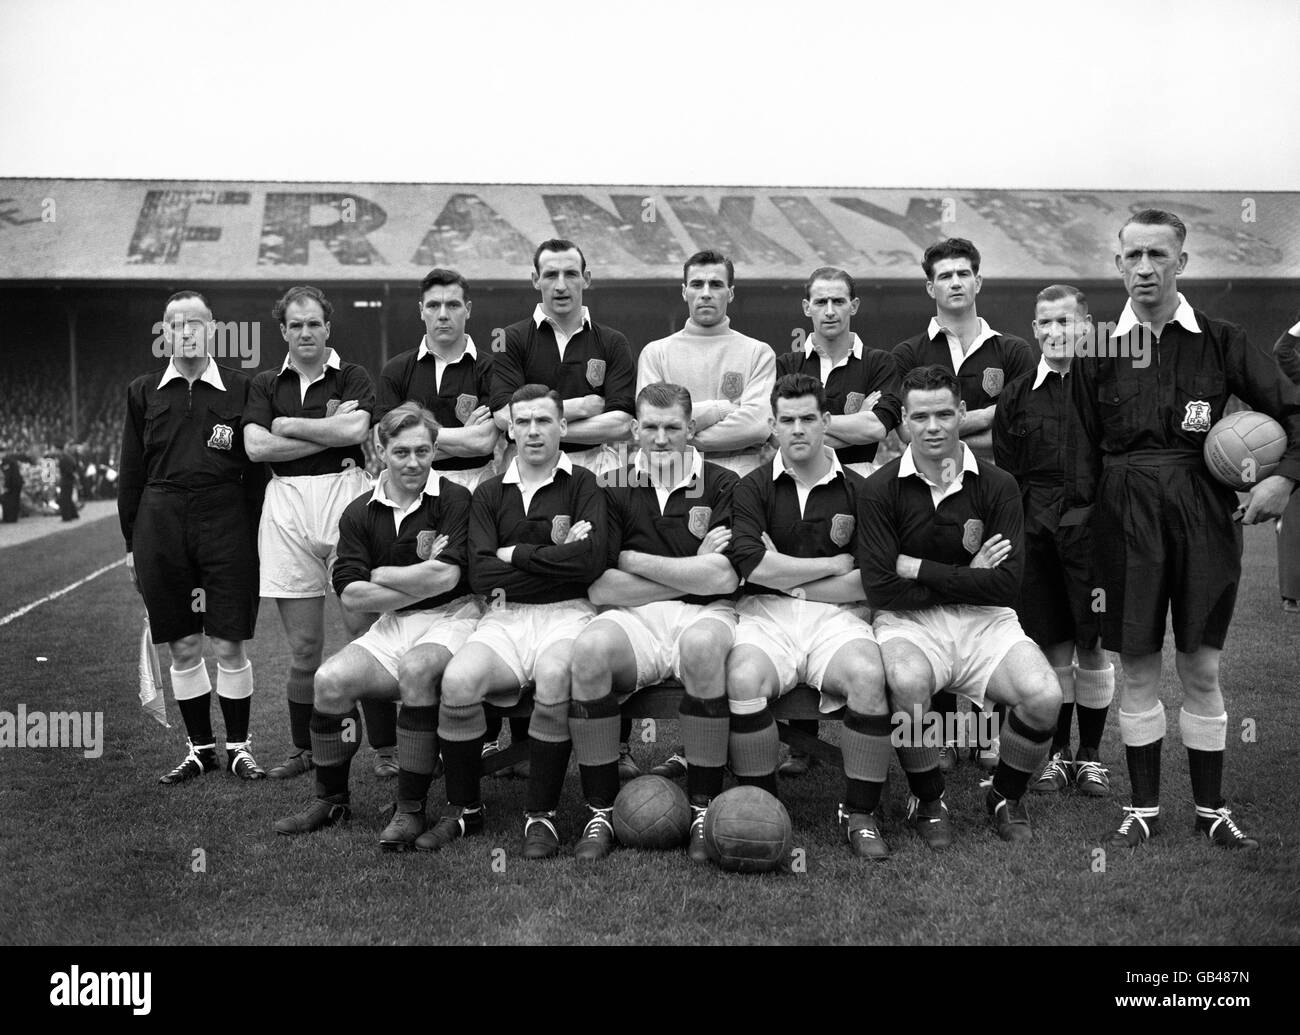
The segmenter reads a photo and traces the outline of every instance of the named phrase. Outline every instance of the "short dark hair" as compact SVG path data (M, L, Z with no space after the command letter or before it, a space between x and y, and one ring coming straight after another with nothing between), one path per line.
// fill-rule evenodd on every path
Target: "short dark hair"
M932 280L934 267L937 262L946 259L966 258L970 260L972 271L978 275L980 267L980 253L971 241L961 238L949 238L930 245L925 251L922 262L922 266L927 280Z
M1123 230L1130 224L1150 226L1170 226L1175 232L1181 248L1186 239L1187 228L1184 222L1176 215L1168 211L1156 209L1145 209L1131 215L1119 230L1119 236L1122 240Z
M533 258L533 264L536 272L540 272L540 255L544 252L563 252L569 250L576 250L580 256L581 264L581 270L585 272L586 268L585 256L577 244L567 239L555 238L544 241L536 247Z
M321 307L325 322L329 322L332 315L333 307L320 289L309 285L291 287L275 304L272 311L273 318L283 326L286 322L286 311L291 304L298 303L308 300L317 302Z
M455 270L440 268L434 268L423 278L420 284L420 290L421 298L431 288L435 286L448 286L457 285L461 287L463 298L468 299L469 293L469 284L465 277Z
M678 384L667 382L657 382L646 385L638 394L635 403L638 416L643 405L666 409L679 406L683 411L688 420L692 417L693 405L689 390Z
M825 266L812 271L805 283L804 288L805 300L809 300L812 286L818 279L833 280L842 280L848 288L850 300L856 299L856 288L854 280L848 272L837 267Z
M377 434L381 449L385 448L392 439L409 428L422 424L428 431L432 442L436 444L440 425L432 412L413 401L407 401L389 411L377 424Z
M1036 303L1058 301L1073 299L1077 309L1081 314L1088 314L1088 304L1085 294L1079 289L1071 285L1055 284L1046 287L1040 291L1036 297Z
M905 408L907 395L911 391L930 391L946 389L951 392L956 402L961 403L960 384L954 375L943 367L938 365L913 367L903 378L900 387L900 396Z
M825 389L820 380L807 374L787 374L777 380L770 397L770 405L774 416L776 412L778 399L794 399L811 396L815 399L819 414L827 413Z
M726 269L728 286L734 286L734 266L731 259L719 252L712 250L703 250L697 252L687 259L683 266L683 283L685 284L688 280L689 269L693 266L712 265L724 265Z
M564 412L564 400L559 392L542 384L532 383L523 385L512 394L509 401L509 405L513 411L514 404L529 402L544 398L551 399L562 419Z
M164 310L174 302L181 301L192 298L198 299L211 314L212 310L210 304L204 295L196 290L185 289L176 292L167 299L164 306Z

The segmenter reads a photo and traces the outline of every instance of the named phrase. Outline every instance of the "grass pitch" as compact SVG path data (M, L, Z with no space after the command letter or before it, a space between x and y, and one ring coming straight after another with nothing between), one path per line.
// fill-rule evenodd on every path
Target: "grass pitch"
M580 872L570 857L533 865L518 857L524 785L511 780L485 779L488 831L437 855L381 853L375 842L395 786L371 775L372 751L364 746L353 763L352 825L293 840L275 836L271 823L311 799L311 779L250 784L216 773L178 787L161 787L156 778L183 757L184 737L175 703L169 701L172 730L160 727L138 707L136 665L143 607L120 567L0 628L0 710L104 712L104 754L91 760L75 749L4 748L0 759L0 942L12 944L535 943L628 944L1295 944L1300 941L1300 866L1295 847L1300 785L1294 698L1300 619L1279 609L1272 527L1246 529L1245 572L1222 673L1230 714L1225 787L1236 818L1263 846L1251 857L1213 850L1193 835L1186 757L1176 735L1178 699L1169 646L1163 695L1171 716L1164 754L1162 836L1135 853L1100 848L1129 793L1113 708L1102 750L1115 790L1111 800L1030 797L1036 839L1024 848L1003 845L986 822L976 766L965 763L948 781L957 843L941 857L930 853L901 820L906 788L900 772L892 771L884 833L896 854L883 865L852 860L833 822L843 777L823 766L782 786L804 872L753 878L690 866L682 854L618 851L602 865ZM117 522L110 518L0 551L0 617L121 557ZM266 604L250 651L257 685L252 722L255 756L269 768L290 746L283 690L289 655L274 606ZM673 724L659 724L656 744L634 739L636 757L646 767L669 753L678 733ZM582 827L576 768L570 770L560 819L570 843ZM327 654L345 643L335 601L328 602ZM225 737L214 701L214 730Z

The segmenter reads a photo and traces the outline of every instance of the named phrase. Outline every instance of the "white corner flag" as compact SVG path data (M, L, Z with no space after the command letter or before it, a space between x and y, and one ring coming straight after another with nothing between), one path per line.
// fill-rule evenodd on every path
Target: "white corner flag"
M152 641L149 621L146 613L144 620L140 645L139 664L139 695L142 706L146 712L165 727L170 728L170 724L167 720L160 663L157 651Z

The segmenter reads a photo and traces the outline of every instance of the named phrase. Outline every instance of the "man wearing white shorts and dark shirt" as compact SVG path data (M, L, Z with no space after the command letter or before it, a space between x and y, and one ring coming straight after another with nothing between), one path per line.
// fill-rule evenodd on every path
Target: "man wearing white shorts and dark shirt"
M470 520L469 574L473 592L485 598L488 609L474 633L448 667L443 677L438 733L446 769L448 809L439 822L416 841L417 849L435 851L484 827L480 797L481 751L485 731L484 700L503 706L516 704L526 684L534 684L534 703L529 728L530 762L523 854L526 859L550 858L559 852L559 838L554 821L571 749L568 721L571 656L574 640L596 611L586 596L589 586L604 568L607 503L594 473L573 463L559 448L566 426L560 394L541 385L524 385L509 399L510 433L518 451L505 473L483 482L474 492Z
M394 356L384 367L376 384L375 423L403 401L413 400L431 411L440 424L433 470L471 491L485 478L491 476L493 457L499 434L489 407L492 375L491 352L480 352L464 328L472 310L467 280L455 270L434 269L421 280L420 314L427 330L418 348Z
M244 413L243 441L250 459L269 463L274 476L268 485L259 528L260 594L275 599L293 655L286 689L294 751L266 774L273 779L291 778L309 771L312 765L309 724L313 698L313 680L324 651L324 604L338 537L338 520L345 506L371 486L361 445L369 433L374 397L371 377L361 365L344 362L328 344L332 306L318 288L303 286L291 288L272 309L289 349L280 371L265 371L254 377ZM377 701L367 712L370 741L377 750L391 752L395 739L393 707ZM349 635L356 636L371 618L343 611ZM388 761L382 753L376 771Z
M734 490L732 563L746 584L737 606L739 621L734 646L727 659L726 684L730 713L730 762L738 781L777 793L778 732L767 703L803 682L821 692L821 711L831 712L848 703L841 740L846 790L837 818L856 857L880 860L890 855L873 816L889 771L891 728L880 655L868 617L859 565L860 540L856 526L857 498L866 485L860 475L844 469L824 438L829 419L822 383L808 375L792 374L778 380L772 394L773 427L780 449L772 461L743 478Z
M681 385L661 383L644 386L638 395L634 434L640 447L624 475L606 488L608 512L607 568L588 590L592 602L605 608L579 635L573 652L570 727L590 819L575 848L575 859L584 863L604 858L613 847L612 807L619 788L619 703L633 691L669 678L680 678L685 689L679 708L689 769L687 787L692 813L689 858L704 862L704 815L710 800L721 792L728 745L728 711L725 690L725 659L733 641L736 618L732 599L738 580L725 553L731 540L731 493L738 479L734 472L707 462L688 442L693 432L690 395Z
M366 632L333 656L317 671L310 727L317 797L304 811L275 822L277 834L307 834L349 819L348 776L358 739L345 733L361 719L355 704L366 697L402 701L398 751L397 810L379 840L386 849L408 849L425 829L425 802L436 759L437 684L449 660L471 634L482 608L470 594L465 572L470 492L430 470L439 428L431 413L411 402L392 410L378 425L379 452L386 468L372 490L349 503L339 522L338 558L333 569L333 585L345 610L381 615Z
M912 791L908 818L933 850L951 844L951 824L943 798L944 780L939 770L938 749L914 720L937 690L948 689L969 698L977 708L986 697L1009 708L1009 718L1000 730L1001 752L985 802L1000 837L1007 841L1030 841L1033 832L1022 798L1029 780L1045 759L1062 701L1061 685L1047 660L1020 627L1014 611L1024 564L1023 514L1018 486L1013 476L975 458L958 436L964 415L957 379L941 366L915 368L901 380L903 418L910 431L910 444L903 455L872 474L860 499L859 522L864 538L863 583L875 612L874 627L882 654L892 709L908 731L897 751Z
M874 469L878 445L899 424L898 377L892 355L884 349L867 349L850 324L859 307L855 283L849 272L832 266L813 270L805 284L803 314L811 320L813 329L804 343L776 360L777 377L800 372L817 378L825 387L830 422L826 438L844 467L866 478ZM793 749L778 770L780 776L796 777L804 774L817 763L815 757ZM813 720L791 720L790 726L817 737L819 724Z

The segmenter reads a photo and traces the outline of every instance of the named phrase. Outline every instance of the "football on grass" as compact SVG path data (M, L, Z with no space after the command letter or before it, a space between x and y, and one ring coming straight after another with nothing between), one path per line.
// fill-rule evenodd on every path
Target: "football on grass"
M613 812L613 827L620 843L628 847L644 849L664 849L680 847L686 838L690 824L690 808L685 792L676 784L663 777L645 775L632 780L623 787L615 800Z

